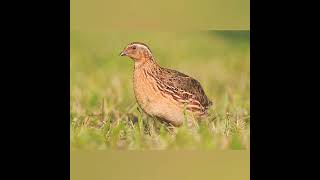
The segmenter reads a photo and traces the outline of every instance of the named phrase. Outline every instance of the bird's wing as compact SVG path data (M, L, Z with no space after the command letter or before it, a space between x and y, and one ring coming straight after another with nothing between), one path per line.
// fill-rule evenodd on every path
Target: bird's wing
M162 81L163 81L166 86L167 89L168 87L171 91L175 91L175 94L179 97L175 97L182 99L182 100L194 103L200 103L200 104L205 110L209 108L212 104L212 103L208 98L199 82L193 78L180 72L174 70L163 68L162 69L162 75L160 76Z

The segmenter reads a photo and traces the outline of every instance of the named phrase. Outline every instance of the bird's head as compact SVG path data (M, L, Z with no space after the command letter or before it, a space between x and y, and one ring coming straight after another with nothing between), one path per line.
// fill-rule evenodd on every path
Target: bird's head
M127 56L134 60L136 62L142 63L149 60L153 60L152 54L151 51L147 45L143 43L138 42L134 42L129 44L128 44L120 54L120 56Z

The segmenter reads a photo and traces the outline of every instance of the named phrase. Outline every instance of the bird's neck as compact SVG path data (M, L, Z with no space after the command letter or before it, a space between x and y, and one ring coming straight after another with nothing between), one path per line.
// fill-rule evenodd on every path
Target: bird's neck
M157 67L159 66L156 62L152 56L148 57L145 57L138 60L135 60L134 63L134 67L136 70L141 68L145 68L147 69Z

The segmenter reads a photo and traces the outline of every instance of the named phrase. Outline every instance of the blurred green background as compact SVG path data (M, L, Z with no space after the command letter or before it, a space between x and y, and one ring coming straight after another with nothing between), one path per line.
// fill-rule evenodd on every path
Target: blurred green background
M139 31L121 32L87 32L71 31L70 62L70 108L71 148L78 149L248 149L250 136L250 31L206 31L174 32L143 32ZM119 56L119 54L127 44L134 41L138 41L148 44L158 64L164 67L177 70L193 77L201 83L207 95L213 102L209 117L204 121L191 128L183 127L176 129L174 133L164 125L138 112L134 97L132 83L133 63L131 59Z

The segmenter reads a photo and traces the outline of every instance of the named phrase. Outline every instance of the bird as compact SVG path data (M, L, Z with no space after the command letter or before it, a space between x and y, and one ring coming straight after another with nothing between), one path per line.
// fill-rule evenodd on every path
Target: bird
M208 116L208 110L213 104L206 95L199 81L189 76L178 71L162 67L157 63L149 46L141 42L132 42L127 45L120 54L120 56L126 56L133 60L134 64L133 77L133 85L134 93L137 103L146 114L159 120L170 124L176 127L179 127L183 125L186 119L189 124L192 118L197 119L202 119Z

